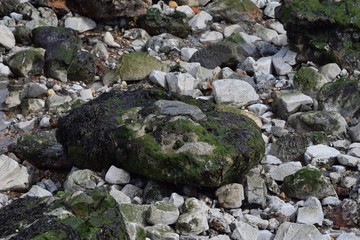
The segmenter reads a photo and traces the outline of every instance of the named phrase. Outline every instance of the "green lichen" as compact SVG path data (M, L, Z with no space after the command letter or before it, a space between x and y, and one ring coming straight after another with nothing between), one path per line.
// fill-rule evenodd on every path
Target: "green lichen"
M32 240L63 240L68 239L68 236L65 231L61 230L58 231L54 230L39 235L31 239Z
M321 84L323 76L314 69L310 67L301 67L295 75L294 78L294 83L296 87L303 91L315 91L319 89L319 84Z
M160 210L165 211L167 211L172 212L177 210L177 207L175 205L166 203L164 202L156 202L154 206L155 207Z

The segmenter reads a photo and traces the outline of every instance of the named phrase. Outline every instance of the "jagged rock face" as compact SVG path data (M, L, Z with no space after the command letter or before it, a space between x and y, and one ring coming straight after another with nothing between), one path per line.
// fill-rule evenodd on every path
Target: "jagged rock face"
M66 0L66 4L70 9L70 10L78 13L84 16L97 19L107 19L119 17L136 17L142 15L146 13L146 9L151 6L151 0L133 0L135 1L118 0Z
M112 163L130 172L142 175L160 181L207 186L216 186L237 181L251 168L259 163L264 153L264 143L261 136L260 130L252 120L243 115L239 115L230 107L219 109L213 104L184 99L185 102L164 100L158 101L160 99L167 99L174 100L160 91L154 90L139 90L131 92L114 92L103 96L82 106L59 120L57 138L63 145L69 157L77 167L98 170L109 167Z
M359 40L360 26L360 9L356 0L349 0L337 2L331 1L305 0L286 0L278 10L277 17L285 26L290 46L301 54L297 58L304 61L311 60L321 64L336 61L342 68L346 68L351 71L359 69L360 65L359 59L360 53L360 44Z

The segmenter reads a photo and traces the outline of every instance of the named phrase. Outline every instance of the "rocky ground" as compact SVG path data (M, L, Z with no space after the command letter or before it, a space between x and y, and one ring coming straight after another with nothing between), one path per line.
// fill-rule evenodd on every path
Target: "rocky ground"
M120 1L96 1L0 0L0 153L0 239L164 239L257 240L324 239L353 240L360 239L360 91L359 87L360 73L360 14L357 1L238 0Z

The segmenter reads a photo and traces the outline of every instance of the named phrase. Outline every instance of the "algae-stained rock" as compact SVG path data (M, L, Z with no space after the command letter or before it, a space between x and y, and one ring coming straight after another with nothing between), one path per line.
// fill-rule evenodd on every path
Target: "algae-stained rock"
M310 168L304 168L299 170L295 173L284 178L284 190L287 195L291 197L295 197L299 199L306 199L311 196L316 197L320 199L330 196L336 195L335 189L327 178L323 176L319 170Z
M252 167L259 163L264 152L264 144L260 131L255 122L243 115L228 111L217 110L214 103L202 102L187 98L183 98L183 102L196 106L205 114L206 118L194 118L187 112L179 112L175 116L176 108L170 113L157 111L155 102L161 98L173 100L173 96L167 96L160 90L149 90L141 89L130 92L120 92L114 91L99 98L72 110L70 114L59 119L57 138L63 145L67 154L77 167L94 169L99 170L114 165L127 171L165 182L178 183L206 186L216 186L237 181Z
M56 141L55 134L55 130L51 131L42 131L37 133L33 135L24 135L19 138L16 143L11 144L8 148L9 152L13 152L17 157L23 161L26 160L30 162L33 165L39 168L54 169L68 169L72 167L72 163L67 159L63 151L62 146Z
M253 1L247 0L216 0L207 8L212 12L218 14L227 20L233 23L236 23L244 21L255 21L253 20L259 21L262 16L261 11Z
M271 147L270 154L275 156L285 161L299 161L303 160L303 157L307 147L311 145L324 144L329 146L329 142L325 133L323 132L317 132L313 131L313 132L298 134L287 134L280 137Z
M332 82L325 84L320 90L317 97L319 104L319 109L327 111L335 111L339 112L342 116L351 118L360 115L360 88L357 79L348 79L342 78L342 79Z
M84 51L79 51L74 57L71 62L67 70L69 80L76 81L82 81L88 84L93 82L93 81L95 77L95 60L92 54L88 52Z
M323 131L329 135L340 135L346 132L347 125L346 121L338 112L332 111L310 111L308 112L304 112L296 113L292 115L288 118L288 122L296 131L300 132L319 131Z
M137 0L133 1L111 0L65 0L66 4L70 9L71 11L79 13L81 15L96 19L111 19L119 17L136 17L145 14L147 8L151 6L152 0Z
M229 37L219 43L209 45L193 54L189 61L192 62L199 62L203 67L207 68L212 69L218 66L223 67L235 67L239 62L243 62L247 57L256 53L256 48L248 43L238 33L234 33Z
M301 67L295 75L294 78L294 83L296 87L297 88L301 91L311 96L315 96L322 86L327 83L327 79L320 73L315 68L309 67Z
M72 239L76 240L85 239L120 239L129 240L125 227L124 221L117 208L116 201L109 195L105 189L84 192L76 195L63 194L59 194L54 197L44 199L28 197L26 198L19 198L13 201L8 205L0 209L0 237L7 239L12 234L16 234L10 239L34 239L38 240L47 239ZM62 211L58 206L67 206L69 211Z
M33 48L35 49L22 50L11 56L7 59L7 62L10 68L13 73L20 77L27 77L35 75L42 74L43 72L44 64L44 60L45 50L41 48Z
M169 15L167 15L160 13L159 9L155 8L151 8L147 10L146 15L139 18L138 22L140 26L148 32L151 36L158 35L164 33L169 33L175 36L182 38L186 38L190 33L190 28L187 23L186 16L184 13L177 11Z
M346 68L351 71L360 68L360 63L358 60L360 56L360 44L358 36L360 32L360 9L357 0L333 1L305 0L287 0L282 2L281 8L277 13L277 17L284 25L287 32L290 47L294 50L301 53L299 59L306 61L310 60L322 64L336 61L342 68Z
M9 16L10 13L15 9L16 5L20 3L20 1L18 0L9 0L7 1L4 0L0 1L0 16L1 18L5 16Z
M168 72L170 70L168 65L155 58L154 57L141 52L135 52L126 54L121 57L117 65L117 69L120 79L126 81L133 81L145 79L149 75L152 70L156 70Z

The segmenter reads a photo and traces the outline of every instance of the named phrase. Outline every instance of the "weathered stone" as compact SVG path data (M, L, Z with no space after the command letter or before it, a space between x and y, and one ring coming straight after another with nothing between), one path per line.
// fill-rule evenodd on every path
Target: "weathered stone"
M10 13L15 9L16 5L20 3L20 1L18 0L11 0L7 1L0 1L0 16L1 18L5 16L9 16Z
M295 173L284 178L284 190L287 195L291 197L295 197L299 199L306 199L311 196L318 197L316 198L322 199L326 197L336 195L334 187L332 186L327 178L323 176L321 172L316 169L303 168Z
M315 96L322 86L328 82L328 81L322 74L318 72L318 70L312 67L301 67L297 72L294 77L294 83L297 88L301 91L311 96Z
M197 120L201 120L205 118L206 118L206 116L201 110L201 109L193 105L188 104L178 101L159 100L154 103L154 106L157 112L162 115L168 115L172 116L181 115L187 115L191 116L192 119Z
M360 123L358 123L358 124L350 128L348 132L351 138L354 142L359 142L360 140Z
M88 189L94 189L98 186L102 185L104 182L96 173L90 170L86 169L85 170L81 170L75 171L69 174L65 182L64 183L64 188L66 192L70 192L72 193L78 191L84 191Z
M352 155L339 154L338 156L337 154L337 159L341 164L346 166L355 167L359 164L360 164L360 158L358 157L350 156Z
M252 169L246 176L246 190L245 194L248 202L251 204L258 204L264 207L266 204L267 189L264 178L260 175L260 173L258 169Z
M302 168L302 166L300 162L287 162L289 163L284 163L277 166L271 166L269 172L270 175L274 180L279 181L283 181L285 177L290 175L296 172Z
M321 144L317 144L319 145L308 146L304 155L304 159L307 164L312 163L310 164L319 168L324 167L330 168L333 164L336 158L340 153L337 149Z
M177 233L176 234L172 228L166 225L162 224L157 224L153 226L149 226L145 227L147 237L148 237L153 240L159 240L163 239L172 240L177 240L179 239L179 235Z
M118 190L117 187L118 186L113 185L109 193L115 200L118 204L126 204L131 203L131 201L130 197L125 194L124 192Z
M231 235L231 238L237 240L257 240L258 238L258 229L246 223L244 223L240 222L239 226L235 229Z
M215 97L216 104L224 104L236 107L240 107L245 106L257 101L259 97L254 88L248 83L241 80L224 79L218 80L213 82L213 93Z
M70 28L75 30L79 32L80 33L96 28L96 24L92 19L84 17L68 17L70 18L66 18L64 23L66 28Z
M311 225L312 224L317 224L320 226L322 226L324 218L324 215L322 210L322 206L320 202L317 198L313 197L309 197L305 202L303 207L300 207L298 210L297 219L296 223L302 223Z
M328 81L329 82L333 81L340 73L341 72L341 68L335 63L330 63L323 66L319 69L319 72L324 75L324 76Z
M311 225L303 224L292 223L288 222L283 222L280 226L278 230L274 239L275 240L290 240L294 239L303 240L324 240L326 239L315 226Z
M171 225L175 223L178 219L180 214L178 209L175 205L163 202L156 202L155 204L151 205L148 213L147 222L152 225L161 224L167 225Z
M222 207L230 209L233 208L240 208L242 204L242 200L244 200L245 199L243 185L234 183L232 184L225 185L216 190L215 194L218 198L219 203Z
M31 177L26 168L26 167L22 166L19 164L14 160L10 158L5 155L1 155L0 158L0 168L1 172L0 177L0 190L3 191L23 191L27 190L30 186L30 183Z
M132 199L135 197L142 197L143 193L143 190L140 188L136 186L131 184L128 184L126 185L120 190Z
M14 35L10 29L6 26L4 25L0 25L0 31L2 34L0 40L0 45L6 48L7 49L12 49L15 45L15 39Z
M200 32L206 30L206 28L210 25L212 20L212 16L208 13L204 11L201 11L193 17L188 23L191 28L193 32Z
M283 119L286 119L292 114L299 110L302 105L312 105L313 101L311 97L301 93L277 93L274 97L274 101L272 104L273 110L276 115Z
M43 73L44 63L44 58L45 50L41 48L36 48L34 49L22 50L11 56L7 59L7 62L10 68L13 73L20 77L26 77L41 74Z
M166 78L166 82L168 87L171 92L184 95L185 93L189 91L194 90L195 86L196 79L191 75L188 73L167 73L165 77Z
M39 198L43 197L47 197L52 196L52 193L43 188L39 187L41 186L33 185L29 191L23 195L21 196L23 197L27 196L32 197L39 197Z
M208 213L207 215L208 208L205 204L194 198L189 198L185 200L184 207L184 213L180 215L180 216L176 224L176 230L182 234L198 234L205 231L209 229L207 218Z
M126 171L122 169L118 168L114 166L111 166L107 172L105 176L105 181L106 181L111 184L126 184L130 182L130 174Z

